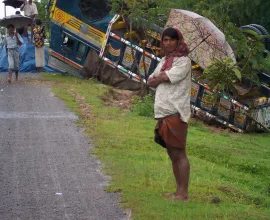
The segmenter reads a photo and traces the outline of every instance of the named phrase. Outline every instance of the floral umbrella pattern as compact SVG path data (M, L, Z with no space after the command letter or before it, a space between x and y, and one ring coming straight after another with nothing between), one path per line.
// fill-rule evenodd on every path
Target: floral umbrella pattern
M207 67L211 64L214 59L225 59L231 57L235 61L235 57L233 52L230 46L226 40L224 35L210 20L195 13L189 11L176 9L172 9L170 13L168 21L165 27L172 27L176 28L180 30L184 37L185 41L189 47L190 51L189 55L190 59L200 65L203 69Z

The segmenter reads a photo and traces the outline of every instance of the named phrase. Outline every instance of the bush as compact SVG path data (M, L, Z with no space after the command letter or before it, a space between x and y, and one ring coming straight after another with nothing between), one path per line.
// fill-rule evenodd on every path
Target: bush
M270 56L265 60L264 65L264 69L263 69L266 73L270 74Z
M138 97L135 99L134 104L131 110L139 116L150 117L154 117L154 96L150 95L148 95L141 99Z

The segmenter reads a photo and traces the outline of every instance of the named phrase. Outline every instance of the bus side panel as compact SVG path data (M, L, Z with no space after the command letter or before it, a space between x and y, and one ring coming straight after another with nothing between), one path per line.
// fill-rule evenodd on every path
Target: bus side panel
M54 51L60 54L62 54L62 50L61 52L62 46L62 32L61 28L57 25L53 23L51 23L51 27L50 44L50 48Z

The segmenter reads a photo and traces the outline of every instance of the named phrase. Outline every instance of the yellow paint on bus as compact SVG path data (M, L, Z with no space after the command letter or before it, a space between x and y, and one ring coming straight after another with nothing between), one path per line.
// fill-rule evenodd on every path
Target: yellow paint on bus
M52 11L51 20L55 22L67 29L71 30L73 32L78 33L78 36L82 34L88 39L96 45L102 46L101 45L103 44L105 37L105 33L102 32L85 23L73 16L58 8L54 6Z

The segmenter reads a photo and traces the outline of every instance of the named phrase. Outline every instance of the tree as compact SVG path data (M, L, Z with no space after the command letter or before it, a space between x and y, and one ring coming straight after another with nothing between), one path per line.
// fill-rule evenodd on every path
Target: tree
M112 0L111 4L113 13L118 13L125 22L126 24L126 30L128 34L128 38L131 43L135 41L140 42L145 39L140 39L140 36L136 36L137 39L134 39L131 34L135 28L143 30L145 32L144 36L147 37L146 31L151 24L154 23L163 27L167 19L161 19L166 17L172 5L168 1L164 0L155 0L157 1L151 0ZM138 73L140 77L141 89L141 98L143 98L145 91L145 86L143 82L143 75L139 66L139 64L135 57L134 53L134 49L135 48L131 47L131 52L134 61L137 68ZM142 55L143 57L143 61L145 76L146 82L148 78L147 67L146 69L144 50ZM143 43L142 47L145 51L145 46ZM147 93L149 92L147 86Z
M245 25L254 23L259 24L265 27L270 32L270 1L262 0L229 0L231 1L223 0L176 0L174 1L178 8L180 8L188 10L193 11L217 22L220 20L219 15L225 15L229 17L230 21L239 27Z
M49 0L41 0L40 2L36 2L37 7L38 11L38 15L37 18L41 20L46 29L46 32L49 33L50 25L50 19L49 14L46 13L50 11L48 10L47 9L49 2Z

